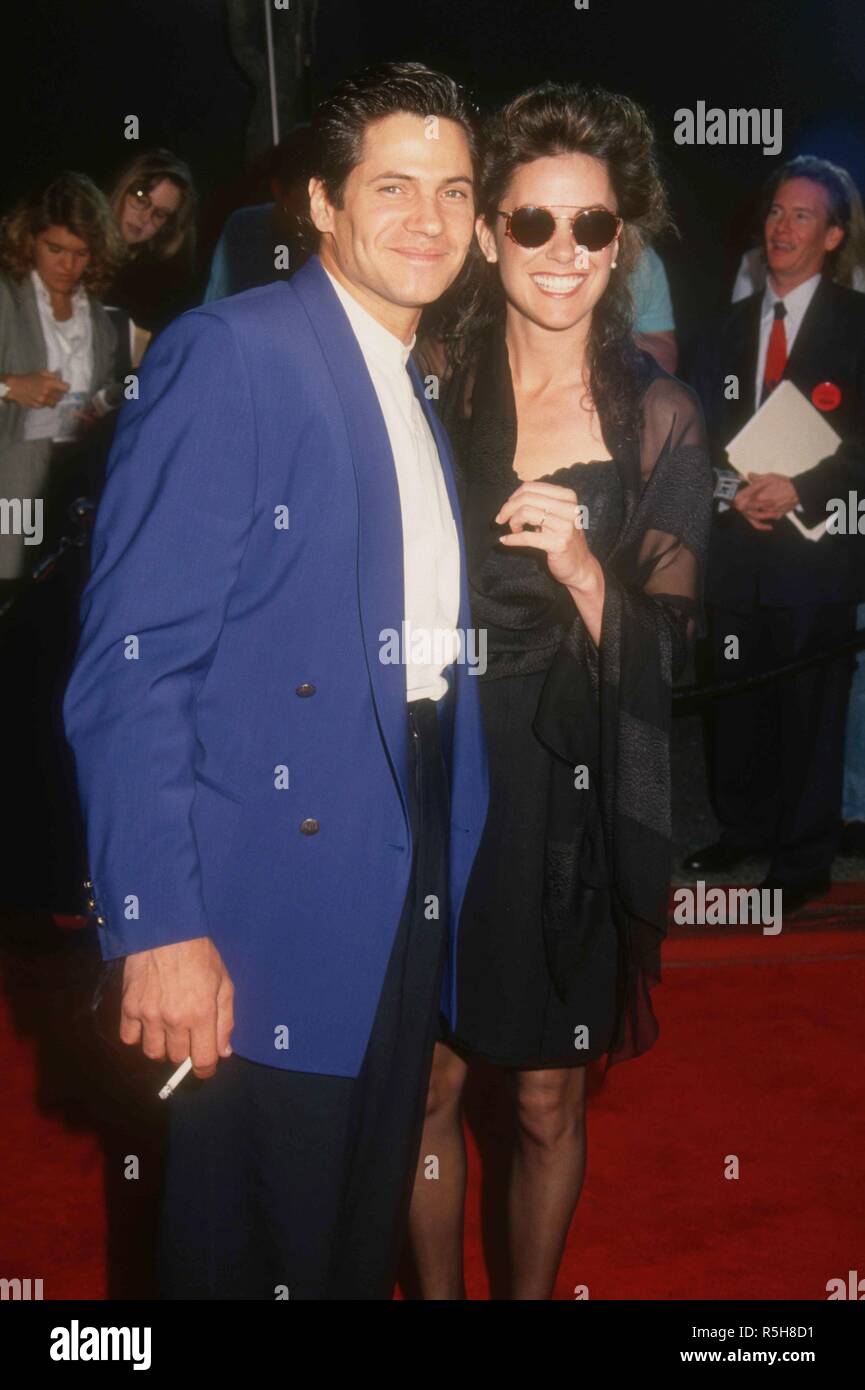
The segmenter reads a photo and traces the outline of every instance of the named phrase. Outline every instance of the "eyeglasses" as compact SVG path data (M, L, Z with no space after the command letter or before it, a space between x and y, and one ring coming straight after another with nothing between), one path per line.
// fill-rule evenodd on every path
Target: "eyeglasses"
M557 221L568 221L576 244L592 252L603 250L620 234L624 220L603 207L576 210L576 215L555 214L547 207L525 205L509 213L499 209L498 215L506 218L506 235L517 244L524 248L538 249L552 239Z
M135 206L144 212L149 212L156 225L165 225L174 215L174 210L165 209L154 203L145 190L141 188L129 190L128 196Z

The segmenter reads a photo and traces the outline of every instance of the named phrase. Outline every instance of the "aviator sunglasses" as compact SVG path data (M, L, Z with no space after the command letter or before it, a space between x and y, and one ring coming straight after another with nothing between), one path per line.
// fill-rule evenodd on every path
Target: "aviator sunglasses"
M525 205L509 213L499 209L498 215L506 218L506 235L520 247L535 249L542 246L553 238L557 220L569 221L576 244L592 252L603 250L617 237L623 225L623 220L605 208L600 207L577 210L575 215L554 214L548 207Z

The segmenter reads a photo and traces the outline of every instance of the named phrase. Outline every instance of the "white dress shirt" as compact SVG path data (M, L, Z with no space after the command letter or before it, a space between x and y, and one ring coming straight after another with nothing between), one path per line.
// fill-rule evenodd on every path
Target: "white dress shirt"
M806 311L821 280L819 272L783 296L777 294L767 279L762 302L756 380L755 409L760 405L767 352L774 316L774 305L782 299L786 310L786 315L783 320L788 358L792 352L794 343Z
M30 273L47 357L47 370L56 374L69 385L69 392L54 406L29 411L26 418L25 438L51 438L57 442L69 441L80 429L75 413L83 408L90 396L93 371L93 333L89 297L80 283L72 297L72 313L69 319L60 321L55 318L50 295L35 267Z
M740 262L731 297L733 303L745 298L764 288L767 279L766 264L760 247L758 247L744 253ZM865 266L856 265L853 270L851 288L858 292L865 293Z
M456 628L459 615L460 566L459 540L435 441L406 369L415 339L408 346L371 316L336 279L327 272L359 344L377 396L389 438L399 491L402 522L405 608L400 648L406 668L407 701L423 698L440 699L449 688L441 671L458 656Z

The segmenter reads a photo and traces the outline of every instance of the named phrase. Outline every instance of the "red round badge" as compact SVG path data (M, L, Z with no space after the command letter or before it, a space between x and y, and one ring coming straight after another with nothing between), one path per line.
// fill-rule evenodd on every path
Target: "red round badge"
M811 395L811 399L814 405L820 410L826 412L836 409L841 401L841 391L835 383L827 381L814 386Z

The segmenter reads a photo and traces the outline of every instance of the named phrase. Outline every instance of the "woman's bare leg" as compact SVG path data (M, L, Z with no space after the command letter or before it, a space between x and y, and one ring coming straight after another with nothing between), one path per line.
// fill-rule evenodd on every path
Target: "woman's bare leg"
M586 1088L586 1067L515 1072L517 1135L509 1188L509 1245L511 1265L511 1298L519 1300L545 1300L551 1297L572 1218L583 1184L586 1156L585 1098Z
M444 1044L436 1043L428 1094L426 1118L411 1205L409 1235L422 1298L426 1300L460 1300L465 1298L463 1263L464 1208L466 1185L466 1156L461 1115L461 1099L467 1073L467 1063Z

